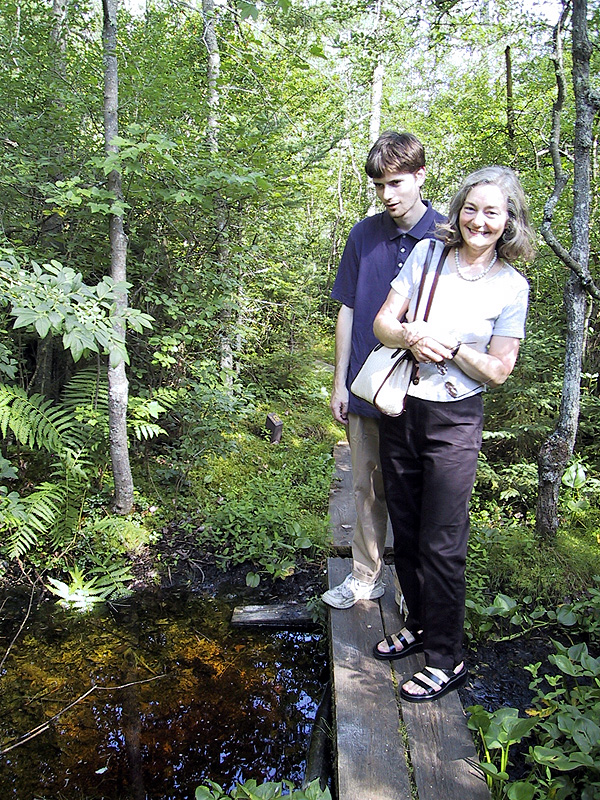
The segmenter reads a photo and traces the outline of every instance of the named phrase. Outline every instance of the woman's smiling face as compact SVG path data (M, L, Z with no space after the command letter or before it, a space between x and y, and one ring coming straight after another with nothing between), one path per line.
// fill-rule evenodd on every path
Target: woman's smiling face
M466 246L479 251L494 247L504 231L508 220L507 201L501 189L494 184L479 184L470 190L461 209L458 221L461 235Z

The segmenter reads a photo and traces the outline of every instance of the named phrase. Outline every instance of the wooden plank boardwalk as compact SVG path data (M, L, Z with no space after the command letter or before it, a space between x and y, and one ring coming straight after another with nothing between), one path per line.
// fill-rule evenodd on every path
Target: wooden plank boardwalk
M424 664L422 654L390 662L379 661L372 656L373 646L387 634L399 630L402 622L395 602L392 567L385 566L386 593L379 601L360 601L349 610L330 609L329 620L334 718L336 786L338 800L489 800L490 796L485 782L476 767L477 758L475 749L457 691L453 692L433 703L419 705L400 701L398 686ZM345 555L350 545L355 516L351 487L351 469L348 445L341 443L336 446L336 474L330 497L330 516L335 548ZM328 559L328 579L330 588L340 582L350 570L351 559L339 557Z

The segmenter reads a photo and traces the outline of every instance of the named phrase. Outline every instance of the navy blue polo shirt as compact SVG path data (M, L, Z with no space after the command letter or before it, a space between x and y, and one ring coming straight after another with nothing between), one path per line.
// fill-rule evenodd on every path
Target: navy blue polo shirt
M429 202L425 201L427 209L423 216L409 232L403 234L386 211L363 219L351 229L340 263L331 293L331 297L354 310L350 361L346 384L350 386L358 370L377 341L372 329L375 317L388 295L391 281L399 272L406 259L418 241L425 238L431 238L437 222L445 221L443 215L434 210ZM379 417L379 413L368 403L350 393L349 412L364 416Z

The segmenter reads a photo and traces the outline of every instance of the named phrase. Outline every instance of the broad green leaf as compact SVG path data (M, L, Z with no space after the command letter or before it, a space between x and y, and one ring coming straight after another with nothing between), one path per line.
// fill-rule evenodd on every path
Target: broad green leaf
M255 588L259 585L260 581L260 575L250 571L246 575L246 582L247 586Z
M507 790L507 796L509 800L532 800L535 794L536 790L534 785L528 782L520 781L510 784Z
M238 4L240 9L240 15L242 20L246 19L250 17L255 20L259 19L258 18L258 10L255 4L246 0L238 0Z
M565 472L562 479L562 483L566 486L574 490L577 490L583 487L586 482L586 472L581 462L574 462Z
M51 327L50 320L46 317L43 317L36 319L35 324L36 331L41 339L45 338L49 332Z

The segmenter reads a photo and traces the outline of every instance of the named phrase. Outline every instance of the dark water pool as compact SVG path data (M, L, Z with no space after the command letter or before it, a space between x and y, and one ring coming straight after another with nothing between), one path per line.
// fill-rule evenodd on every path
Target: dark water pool
M130 799L193 800L195 788L209 778L229 789L238 780L302 780L311 725L323 691L326 657L322 635L314 632L267 632L263 630L230 628L231 605L220 600L179 593L149 593L88 615L73 615L46 601L32 614L5 662L0 677L0 798L20 800L111 800ZM24 615L22 603L5 603L0 631L0 659L13 638ZM41 731L27 742L11 747L36 728Z

